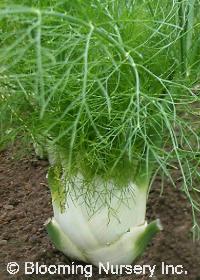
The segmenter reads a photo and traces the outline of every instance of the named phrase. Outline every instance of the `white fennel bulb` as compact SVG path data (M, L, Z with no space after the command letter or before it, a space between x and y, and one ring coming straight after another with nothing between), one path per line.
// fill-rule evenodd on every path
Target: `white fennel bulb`
M107 195L105 192L105 182L97 178L92 181L95 186L95 191L89 196L83 196L82 191L84 182L84 178L79 174L69 181L66 181L62 178L55 178L56 172L49 174L49 180L52 193L52 200L54 213L54 217L47 221L46 225L49 234L56 247L69 257L97 265L100 263L121 264L131 264L135 258L139 256L143 251L148 242L156 232L162 229L158 220L148 225L145 219L147 192L147 186L138 186L131 182L124 192L115 187L112 182L106 182ZM64 194L65 198L61 198ZM107 198L107 203L104 202Z

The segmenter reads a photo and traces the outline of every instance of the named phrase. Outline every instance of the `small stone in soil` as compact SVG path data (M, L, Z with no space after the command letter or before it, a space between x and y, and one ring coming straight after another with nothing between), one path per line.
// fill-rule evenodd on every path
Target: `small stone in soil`
M37 231L37 230L34 226L31 231L34 235Z
M25 217L25 214L23 212L19 212L18 214L17 212L17 217L20 218L20 219Z
M27 242L29 238L29 237L30 236L26 235L22 238L23 242Z
M29 239L30 242L35 243L37 240L37 236L36 235L32 235Z
M3 245L7 245L8 241L6 240L0 240L0 245L2 246Z
M30 224L29 224L25 226L24 229L26 231L28 231L32 229L32 225Z

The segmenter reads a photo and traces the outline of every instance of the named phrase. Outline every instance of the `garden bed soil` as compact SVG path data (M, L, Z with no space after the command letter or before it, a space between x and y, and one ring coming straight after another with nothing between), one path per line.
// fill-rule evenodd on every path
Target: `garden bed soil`
M55 249L48 237L44 225L45 221L53 215L52 210L50 192L48 188L46 177L48 166L48 161L37 159L34 155L24 156L20 159L16 159L16 150L8 149L1 152L0 157L0 220L1 224L0 231L0 280L14 279L18 280L33 279L88 279L82 274L74 275L24 275L23 271L25 262L31 262L48 265L71 264L71 260ZM141 276L129 275L107 275L105 274L99 275L97 268L93 268L93 275L91 279L117 279L121 280L140 279L174 279L200 280L200 242L193 243L191 230L192 224L190 206L182 192L180 190L173 188L169 182L165 181L164 192L160 197L161 181L159 177L155 180L148 203L147 212L148 220L152 220L159 217L164 228L153 240L143 255L136 263L141 265L145 264L156 265L156 272L153 278L149 278L149 274ZM189 274L175 275L161 275L161 262L175 266L182 265L184 269ZM18 262L21 268L17 274L11 276L6 270L6 266L8 262Z

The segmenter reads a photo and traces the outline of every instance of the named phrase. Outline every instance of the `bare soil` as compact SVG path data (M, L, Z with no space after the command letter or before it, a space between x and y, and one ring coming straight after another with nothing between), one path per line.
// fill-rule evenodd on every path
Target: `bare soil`
M79 279L88 279L83 275L39 275L35 274L31 275L24 275L24 262L31 262L48 265L71 264L71 261L65 256L54 248L48 237L44 226L44 222L53 215L52 210L50 192L48 188L46 177L48 166L48 161L37 159L32 153L29 157L25 156L20 159L12 156L16 153L11 149L3 151L0 155L0 221L1 225L0 230L0 280L14 279L18 280L33 279L68 279L72 280ZM164 195L160 196L161 179L157 178L152 189L148 203L147 212L148 221L160 217L164 230L155 237L137 263L141 265L147 264L152 265L156 265L156 274L151 278L149 278L149 273L143 276L127 275L99 275L97 268L93 268L93 275L91 279L116 279L123 280L138 279L170 279L174 280L179 279L200 280L200 242L193 243L192 239L191 228L192 226L190 206L181 191L172 187L169 182L165 181ZM161 262L174 266L179 265L183 266L184 274L178 275L162 275L161 270ZM17 262L20 266L20 271L14 275L10 275L6 270L7 262Z

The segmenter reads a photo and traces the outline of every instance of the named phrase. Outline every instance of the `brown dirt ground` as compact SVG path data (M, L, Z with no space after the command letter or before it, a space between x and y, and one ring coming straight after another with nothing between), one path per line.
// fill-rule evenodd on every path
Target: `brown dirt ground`
M0 153L0 220L1 224L0 233L0 280L15 279L15 280L36 279L68 279L72 280L79 279L88 279L82 275L67 275L63 276L55 275L30 275L26 276L23 274L24 262L39 262L39 264L53 265L70 263L69 259L55 249L48 238L47 234L43 225L47 218L52 216L51 198L46 179L46 174L48 166L48 162L35 158L33 155L16 160L13 156L13 150L9 149ZM126 275L99 275L97 269L93 267L93 275L91 279L116 279L123 280L138 279L170 279L174 280L179 279L200 280L200 242L193 243L191 232L191 218L190 207L182 193L171 186L169 182L165 184L164 194L160 197L160 190L161 180L157 178L152 189L149 200L147 209L148 219L152 220L159 217L164 227L163 231L157 235L137 263L142 265L145 264L156 265L156 274L154 278L149 278L149 275L142 276ZM161 262L173 265L182 265L188 272L187 276L181 275L167 275L163 276L161 273ZM17 275L11 276L6 272L6 264L13 261L18 262L22 268Z

